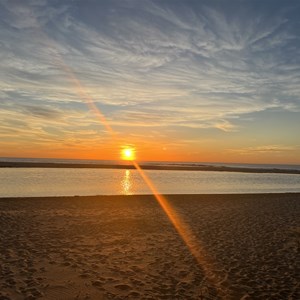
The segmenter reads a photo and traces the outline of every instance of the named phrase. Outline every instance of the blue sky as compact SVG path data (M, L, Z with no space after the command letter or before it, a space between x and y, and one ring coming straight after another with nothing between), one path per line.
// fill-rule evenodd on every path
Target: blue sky
M105 159L116 158L118 151L115 147L127 144L136 147L141 159L169 159L174 160L300 163L300 144L298 131L300 126L300 1L294 0L277 1L273 0L220 0L198 1L180 0L74 0L70 1L32 0L0 0L0 66L0 156L80 157ZM92 99L117 135L118 143L112 142L112 138L103 125L85 103L84 95ZM73 75L84 90L84 94L75 87Z

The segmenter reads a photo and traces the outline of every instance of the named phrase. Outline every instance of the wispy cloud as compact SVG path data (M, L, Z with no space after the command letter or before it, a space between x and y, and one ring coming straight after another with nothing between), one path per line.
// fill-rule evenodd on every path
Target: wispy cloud
M228 149L228 151L239 154L244 155L257 155L257 153L269 154L276 153L285 153L288 151L295 151L299 150L299 147L294 147L282 145L263 145L265 146L249 147L237 149Z
M298 15L300 8L298 1L275 1L270 7L266 1L201 1L126 1L63 1L55 3L44 0L16 1L3 0L0 4L1 29L0 76L1 100L0 109L11 112L5 117L7 130L16 114L27 115L27 124L35 116L33 123L51 120L53 130L61 132L66 129L62 123L74 126L74 130L80 130L74 121L79 119L88 127L96 126L89 114L65 67L71 68L88 93L105 114L112 126L122 133L122 127L130 128L132 135L141 127L156 128L160 126L164 130L176 126L188 129L200 129L215 128L227 133L241 131L240 121L246 114L274 109L285 111L300 112L300 48Z

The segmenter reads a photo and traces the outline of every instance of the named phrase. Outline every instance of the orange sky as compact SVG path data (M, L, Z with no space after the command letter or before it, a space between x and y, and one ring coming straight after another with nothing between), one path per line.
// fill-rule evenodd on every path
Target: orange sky
M141 6L136 6L129 1L127 7L124 1L98 2L73 1L66 5L61 1L55 5L47 2L23 1L5 1L0 7L4 22L0 30L1 40L5 46L1 51L0 100L0 157L33 157L119 160L121 150L127 145L135 148L138 161L179 161L300 164L300 144L296 128L300 128L299 57L297 50L299 46L298 6L286 6L284 1L274 3L269 7L257 1L254 9L251 1L232 3L212 1L204 5L201 1L166 1L155 5L150 1Z

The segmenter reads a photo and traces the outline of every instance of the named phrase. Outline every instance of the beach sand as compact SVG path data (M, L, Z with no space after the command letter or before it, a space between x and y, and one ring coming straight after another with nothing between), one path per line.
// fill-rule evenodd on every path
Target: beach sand
M201 251L202 259L197 261L153 196L112 196L0 199L0 299L179 299L300 299L300 194L254 194L250 195L180 195L166 196L170 204L183 221L190 227Z

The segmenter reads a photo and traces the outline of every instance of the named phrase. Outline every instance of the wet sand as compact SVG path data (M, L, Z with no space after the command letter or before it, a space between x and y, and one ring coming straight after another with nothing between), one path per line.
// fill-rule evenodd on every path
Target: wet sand
M192 230L201 248L204 263L207 255L212 265L208 268L197 262L153 196L113 196L0 199L0 299L175 299L300 299L300 194L289 194L215 195L177 195L167 196L170 204Z

